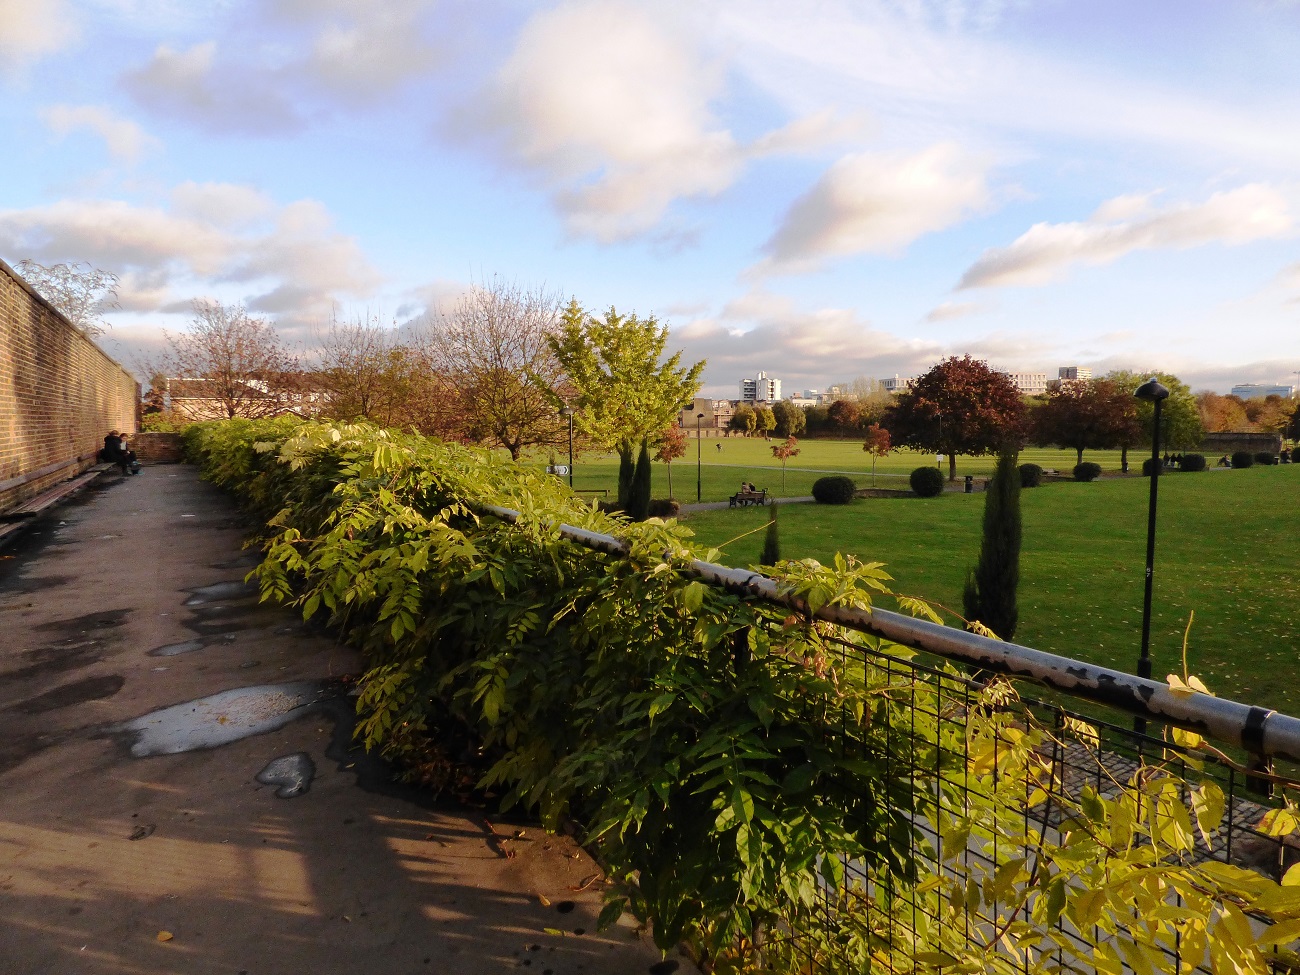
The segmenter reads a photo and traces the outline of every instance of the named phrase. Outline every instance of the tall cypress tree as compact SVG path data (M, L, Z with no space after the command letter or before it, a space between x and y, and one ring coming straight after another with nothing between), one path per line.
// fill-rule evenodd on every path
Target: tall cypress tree
M632 497L635 468L631 453L619 451L619 467L616 504L619 508L625 511L629 510Z
M1004 640L1012 640L1018 621L1017 596L1022 529L1020 506L1021 487L1016 454L1005 450L999 458L995 474L986 493L983 521L983 535L978 563L968 574L963 596L964 610L967 619L981 622Z
M777 515L777 506L774 500L770 507L769 519L762 551L760 558L760 564L767 567L774 566L781 559Z
M635 521L644 521L648 516L651 491L651 463L647 445L643 440L632 476L625 513Z

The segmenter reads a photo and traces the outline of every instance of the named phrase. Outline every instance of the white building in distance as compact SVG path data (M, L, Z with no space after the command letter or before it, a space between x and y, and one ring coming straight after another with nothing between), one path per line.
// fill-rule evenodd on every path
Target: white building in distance
M1073 366L1065 366L1058 369L1058 379L1062 380L1073 381L1089 380L1093 379L1091 369L1087 367Z
M1008 376L1021 393L1028 396L1042 395L1047 392L1047 373L1009 372L1004 374Z
M740 399L742 403L752 404L760 402L774 402L781 399L781 383L779 379L771 378L764 372L759 372L754 379L743 379L740 383Z
M1251 383L1237 385L1231 387L1231 395L1244 399L1261 398L1273 395L1277 395L1289 400L1295 396L1295 385L1280 385Z
M892 394L897 395L910 391L915 381L913 378L902 378L897 375L893 377L880 380L882 388L886 391Z

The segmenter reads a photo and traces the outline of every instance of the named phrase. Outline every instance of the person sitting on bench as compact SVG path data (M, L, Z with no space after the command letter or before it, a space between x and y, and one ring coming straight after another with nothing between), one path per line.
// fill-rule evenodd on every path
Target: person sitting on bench
M101 459L107 462L115 464L119 467L124 475L139 473L139 465L134 452L129 450L124 436L115 430L104 438L104 446L100 453Z

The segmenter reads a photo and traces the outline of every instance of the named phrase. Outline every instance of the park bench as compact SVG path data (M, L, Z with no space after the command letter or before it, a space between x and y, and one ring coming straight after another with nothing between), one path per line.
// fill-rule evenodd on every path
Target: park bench
M111 464L98 464L70 480L56 484L0 516L0 540L5 540L6 536L15 534L23 528L26 523L71 494L77 491L111 468Z
M745 506L757 504L758 505L766 505L767 491L764 489L759 491L741 491L729 497L729 507Z

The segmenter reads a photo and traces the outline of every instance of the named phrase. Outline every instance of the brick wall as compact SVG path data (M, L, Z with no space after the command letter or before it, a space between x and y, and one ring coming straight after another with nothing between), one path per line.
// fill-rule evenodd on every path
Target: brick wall
M0 512L91 466L106 434L113 429L134 433L140 393L136 380L31 289L7 264L0 260Z
M130 449L136 453L138 461L144 464L177 463L183 460L183 451L180 433L158 432L140 432L129 438Z

